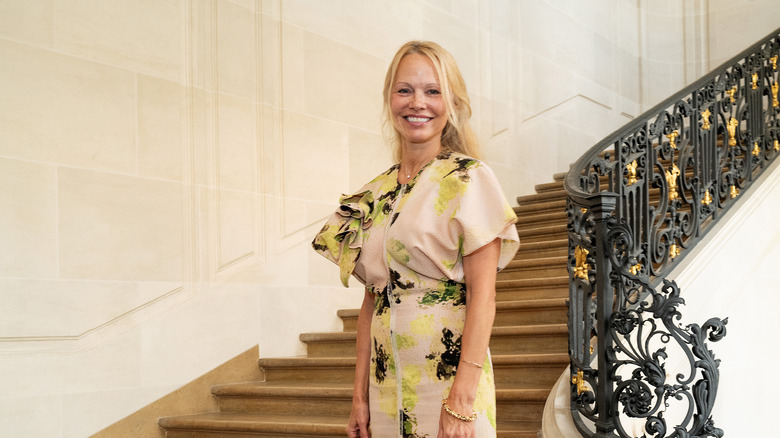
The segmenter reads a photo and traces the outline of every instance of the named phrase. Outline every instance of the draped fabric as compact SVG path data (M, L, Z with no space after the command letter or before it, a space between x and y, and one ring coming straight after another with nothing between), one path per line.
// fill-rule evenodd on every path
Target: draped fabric
M478 160L459 154L444 152L430 162L407 184L399 184L397 164L368 183L355 194L341 197L341 205L314 239L314 249L338 265L345 285L351 274L376 296L371 328L370 400L371 428L375 437L436 437L442 400L448 395L460 358L460 346L466 311L466 289L462 259L497 238L502 242L497 270L503 268L513 257L519 246L515 214L507 202L491 169ZM474 408L479 414L476 423L478 437L495 437L495 393L492 367L489 351L482 370Z

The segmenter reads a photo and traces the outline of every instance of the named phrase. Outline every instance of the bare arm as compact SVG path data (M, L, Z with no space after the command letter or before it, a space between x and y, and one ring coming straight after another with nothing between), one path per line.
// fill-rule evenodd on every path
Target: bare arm
M371 353L371 323L374 305L374 295L366 289L358 317L356 351L357 355L352 407L347 428L347 436L353 438L370 438L369 425L370 421L368 404L369 400L368 389L368 383Z
M467 416L472 414L477 389L482 372L481 368L462 361L473 362L482 365L485 360L495 317L495 309L496 293L495 289L496 271L500 253L500 239L495 240L463 258L463 262L467 294L465 324L461 342L461 361L448 397L448 405L454 411ZM439 437L469 437L474 436L473 424L464 422L453 417L442 410L441 415Z

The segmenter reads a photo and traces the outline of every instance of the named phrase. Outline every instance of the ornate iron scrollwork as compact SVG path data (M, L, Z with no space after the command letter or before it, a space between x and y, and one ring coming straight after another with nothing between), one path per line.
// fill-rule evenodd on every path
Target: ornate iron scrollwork
M780 106L776 104L780 80L777 62L780 55L780 29L713 72L690 85L597 144L574 164L564 183L568 194L570 299L569 304L569 341L572 373L571 402L573 420L584 437L631 437L627 424L639 422L647 438L688 438L721 437L723 432L715 427L711 415L719 380L719 362L706 344L723 338L727 320L713 318L700 325L680 326L682 298L677 284L664 278L724 213L780 153ZM672 353L687 359L684 371L673 369ZM670 406L682 413L675 417Z

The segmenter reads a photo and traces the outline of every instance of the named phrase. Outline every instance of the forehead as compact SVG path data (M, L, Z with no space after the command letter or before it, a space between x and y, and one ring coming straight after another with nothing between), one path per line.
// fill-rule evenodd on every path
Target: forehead
M412 53L403 57L399 63L396 73L396 82L406 82L415 80L420 81L438 83L438 75L432 61L425 55L416 53Z

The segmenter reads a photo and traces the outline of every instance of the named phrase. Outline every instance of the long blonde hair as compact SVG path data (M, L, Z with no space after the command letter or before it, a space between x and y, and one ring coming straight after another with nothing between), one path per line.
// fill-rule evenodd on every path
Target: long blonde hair
M436 71L447 111L448 120L443 130L441 141L443 149L464 154L477 159L481 159L481 152L475 135L470 125L471 109L465 82L452 55L438 44L430 41L410 41L403 45L395 55L387 71L383 93L383 124L386 136L393 149L393 155L396 162L400 162L402 153L400 129L395 125L390 103L392 89L400 62L406 56L410 54L420 54L430 59Z

